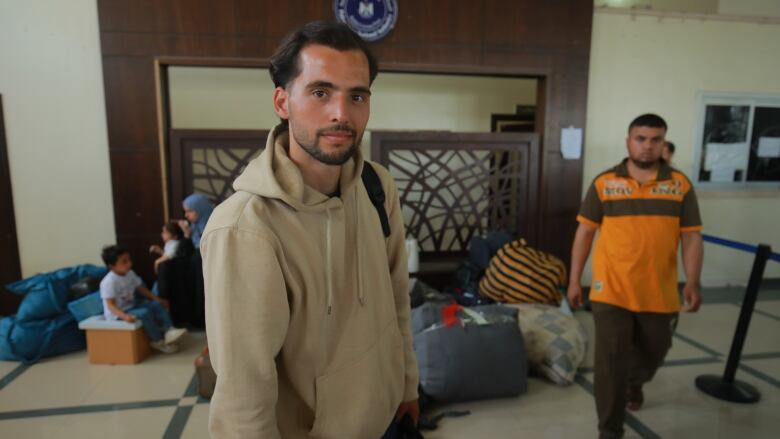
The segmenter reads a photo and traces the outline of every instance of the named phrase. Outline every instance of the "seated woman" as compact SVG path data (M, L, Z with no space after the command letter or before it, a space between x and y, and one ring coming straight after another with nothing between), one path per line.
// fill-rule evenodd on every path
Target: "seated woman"
M208 220L214 209L214 206L210 199L203 195L199 194L192 194L183 200L183 207L186 220L180 220L179 225L183 230L185 238L190 238L195 249L199 253L200 242L202 234L206 226Z

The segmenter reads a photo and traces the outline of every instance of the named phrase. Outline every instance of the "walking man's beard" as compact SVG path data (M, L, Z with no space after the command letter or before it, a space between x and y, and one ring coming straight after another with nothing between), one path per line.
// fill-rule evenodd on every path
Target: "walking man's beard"
M659 160L645 161L638 160L631 158L632 163L636 166L641 169L647 169L651 168L659 162Z

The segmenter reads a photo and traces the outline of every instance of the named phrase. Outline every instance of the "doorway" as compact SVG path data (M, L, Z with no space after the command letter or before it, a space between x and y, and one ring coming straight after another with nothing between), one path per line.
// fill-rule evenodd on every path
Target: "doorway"
M10 175L10 168L7 156L7 146L5 134L2 97L0 94L0 316L14 314L22 298L7 291L5 285L21 278L21 273L15 222Z

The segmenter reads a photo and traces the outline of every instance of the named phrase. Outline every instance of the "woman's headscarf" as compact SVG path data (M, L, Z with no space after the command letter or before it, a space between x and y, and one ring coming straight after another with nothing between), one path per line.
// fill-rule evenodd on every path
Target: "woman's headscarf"
M199 194L192 194L184 199L183 204L185 208L195 211L197 213L198 217L197 221L191 225L191 238L195 248L199 248L202 234L206 226L208 220L214 208L213 204L206 196Z

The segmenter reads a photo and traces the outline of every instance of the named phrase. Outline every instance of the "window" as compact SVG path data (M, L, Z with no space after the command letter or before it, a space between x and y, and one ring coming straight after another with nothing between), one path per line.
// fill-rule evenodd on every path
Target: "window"
M694 174L701 187L722 188L760 188L764 189L775 188L780 189L780 97L773 97L749 95L713 94L701 94L700 100L694 169Z

